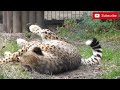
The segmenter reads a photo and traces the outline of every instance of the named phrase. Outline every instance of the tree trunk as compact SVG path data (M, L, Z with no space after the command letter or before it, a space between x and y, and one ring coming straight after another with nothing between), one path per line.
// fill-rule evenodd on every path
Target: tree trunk
M14 32L13 31L13 12L11 11L7 11L7 31L10 33Z
M36 18L35 15L36 17L36 12L34 11L29 11L29 23L34 24L35 24L35 20Z
M44 11L36 11L36 20L37 24L41 26L42 29L44 26Z
M29 22L29 11L22 11L22 32L26 31L28 28L27 29L27 25Z
M3 11L3 32L7 32L7 11Z
M21 18L21 11L13 11L13 32L16 33L21 33L22 31Z

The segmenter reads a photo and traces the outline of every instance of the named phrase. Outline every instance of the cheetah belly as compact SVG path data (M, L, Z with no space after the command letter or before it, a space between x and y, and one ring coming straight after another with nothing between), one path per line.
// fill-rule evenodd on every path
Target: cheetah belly
M80 57L79 53L75 47L67 43L60 41L54 40L52 40L48 42L43 42L44 44L48 44L52 46L53 45L55 46L55 50L53 50L55 54L54 54L50 52L42 51L43 52L43 56L38 55L33 52L30 51L26 53L22 56L20 62L21 60L22 65L29 65L31 68L40 73L47 74L56 74L64 72L71 70L77 69L80 66L81 62L81 55Z

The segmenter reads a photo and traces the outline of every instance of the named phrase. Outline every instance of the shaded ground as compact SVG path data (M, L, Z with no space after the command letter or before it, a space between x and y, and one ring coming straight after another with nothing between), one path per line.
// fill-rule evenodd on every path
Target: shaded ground
M91 66L82 66L80 67L76 70L64 73L57 75L44 75L36 73L37 72L32 73L24 71L24 70L21 66L20 64L3 64L5 65L1 65L0 68L0 72L1 72L3 76L0 77L6 78L10 78L17 79L21 78L21 79L25 78L23 79L27 78L34 79L97 79L101 78L97 76L99 75L103 72L102 68L103 67L99 65ZM4 35L2 34L0 35L2 39L0 41L0 46L1 48L4 44L4 40L15 39L18 37L26 38L25 37L25 36L20 34L16 35L12 35L12 36L8 34L5 35L5 33L3 38L2 36ZM104 47L108 47L109 44L109 47L117 49L115 48L118 48L114 45L111 44L113 43L108 42L101 42ZM79 43L81 42L75 42L73 43L77 46L83 46L83 42Z

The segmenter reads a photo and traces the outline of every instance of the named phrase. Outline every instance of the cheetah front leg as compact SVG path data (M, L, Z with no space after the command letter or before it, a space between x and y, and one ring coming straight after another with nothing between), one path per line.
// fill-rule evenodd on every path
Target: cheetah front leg
M16 38L17 45L21 47L25 46L25 45L29 42L24 39L18 38L17 40ZM9 51L5 51L4 53L4 57L8 57L12 55L13 54Z
M28 43L23 47L16 52L12 53L10 52L6 52L4 53L5 57L1 59L0 60L0 64L11 62L15 61L19 61L19 57L21 56L28 51L31 50L31 45L33 48L34 43L30 43L32 42Z

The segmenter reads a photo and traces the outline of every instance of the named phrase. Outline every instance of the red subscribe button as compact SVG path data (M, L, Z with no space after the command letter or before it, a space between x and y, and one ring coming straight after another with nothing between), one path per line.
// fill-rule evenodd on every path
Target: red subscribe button
M119 18L119 13L117 12L93 12L92 14L92 18L95 19L100 19L104 20L102 19L107 20L105 19L112 20L118 20Z

